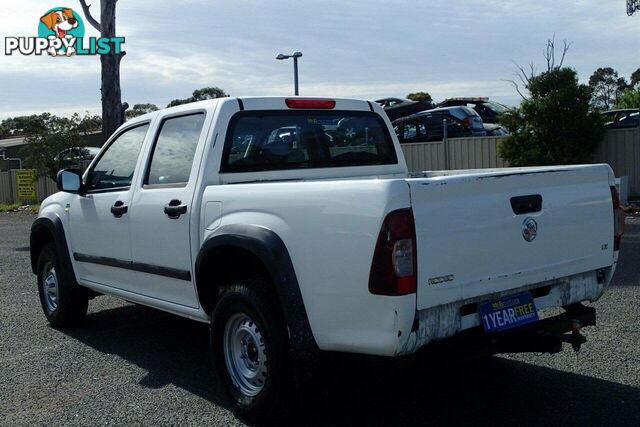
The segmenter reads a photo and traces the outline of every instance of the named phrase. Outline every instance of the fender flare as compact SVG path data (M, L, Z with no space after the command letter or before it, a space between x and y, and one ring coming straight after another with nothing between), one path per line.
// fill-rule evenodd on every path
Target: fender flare
M32 272L37 275L37 267L40 250L42 246L41 241L43 232L48 232L53 238L57 253L61 262L63 271L62 273L64 278L69 280L70 284L77 285L76 277L72 265L63 225L61 219L57 217L53 219L45 217L40 217L35 220L31 227L30 238L30 252Z
M247 250L260 259L267 269L275 287L288 327L292 348L298 357L312 356L318 348L312 333L306 310L293 265L287 249L281 238L274 232L266 228L255 225L227 225L216 230L203 244L198 254L195 265L197 291L200 300L200 286L206 285L197 283L205 278L199 276L200 268L208 252L219 247L232 246Z

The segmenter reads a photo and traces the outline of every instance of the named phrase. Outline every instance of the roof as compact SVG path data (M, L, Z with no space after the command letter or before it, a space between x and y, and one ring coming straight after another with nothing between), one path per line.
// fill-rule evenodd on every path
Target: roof
M15 137L3 139L0 139L0 149L5 149L20 146L27 145L26 138L27 140L28 136L21 136L19 137ZM88 132L86 136L94 135L102 133L100 131L96 131L92 132Z
M4 149L18 146L26 145L26 137L16 137L14 138L0 139L0 149Z
M442 103L449 101L459 101L478 102L484 102L489 101L489 97L453 97L451 98L445 99Z
M602 112L603 114L607 113L624 112L638 112L640 109L638 108L628 108L626 109L620 109L608 110L604 112Z

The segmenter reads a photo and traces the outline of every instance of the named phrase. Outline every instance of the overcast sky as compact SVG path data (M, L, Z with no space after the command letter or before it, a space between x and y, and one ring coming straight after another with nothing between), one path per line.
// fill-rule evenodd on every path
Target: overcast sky
M292 65L290 61L275 61L276 53L300 50L305 55L300 61L300 86L302 95L340 96L373 99L388 96L403 96L412 91L429 91L436 101L451 96L487 96L510 105L518 104L518 95L505 80L513 78L515 63L526 65L533 60L541 69L544 64L543 52L547 39L555 34L557 42L567 39L573 43L565 63L576 69L584 82L597 67L611 66L626 77L640 66L640 15L626 17L624 0L559 1L555 0L435 0L387 1L371 0L286 1L278 0L185 0L173 2L154 0L120 0L117 5L117 33L126 38L126 54L121 67L123 101L130 103L155 103L162 108L172 99L188 97L193 90L205 86L219 86L232 96L265 95L286 95L292 93ZM66 6L81 11L79 1L2 0L8 11L0 16L3 51L0 57L0 118L47 111L61 115L86 111L100 113L100 66L98 57L53 58L46 56L4 56L4 36L36 36L39 17L51 7ZM99 0L92 0L95 15L99 15ZM87 25L87 36L98 36L97 32Z

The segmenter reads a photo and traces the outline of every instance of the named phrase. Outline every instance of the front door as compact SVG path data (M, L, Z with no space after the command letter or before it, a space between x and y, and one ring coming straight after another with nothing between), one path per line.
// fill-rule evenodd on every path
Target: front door
M191 307L198 307L198 301L193 278L190 239L191 216L197 222L197 213L193 212L192 205L198 171L194 164L194 156L199 142L204 142L206 132L202 132L205 116L205 112L192 112L164 118L158 129L154 145L149 156L142 187L135 192L133 203L135 208L130 215L133 263L140 273L136 282L137 292L155 298Z
M134 279L132 270L128 268L131 262L131 255L129 226L130 208L132 196L131 186L142 145L149 127L149 122L123 130L116 136L87 173L86 180L87 194L83 196L76 195L68 207L69 223L69 235L79 282L89 282L124 289Z

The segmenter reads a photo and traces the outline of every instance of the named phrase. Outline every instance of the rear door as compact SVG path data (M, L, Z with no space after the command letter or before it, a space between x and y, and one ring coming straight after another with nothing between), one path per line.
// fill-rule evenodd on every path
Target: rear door
M193 215L193 197L195 190L198 165L194 160L200 158L196 153L204 144L207 133L203 131L206 117L205 111L196 110L162 118L155 135L153 145L146 161L145 175L142 186L135 193L130 217L133 267L139 272L132 290L140 294L191 307L197 307L198 303L193 279L190 240L191 219L197 220L198 214Z
M435 112L424 115L423 121L426 119L427 141L438 141L443 139L443 117L440 112Z
M418 265L418 283L417 306L421 309L490 294L597 269L611 264L613 255L613 215L609 185L609 167L604 165L554 168L530 168L415 179L409 179L412 205L416 226Z

